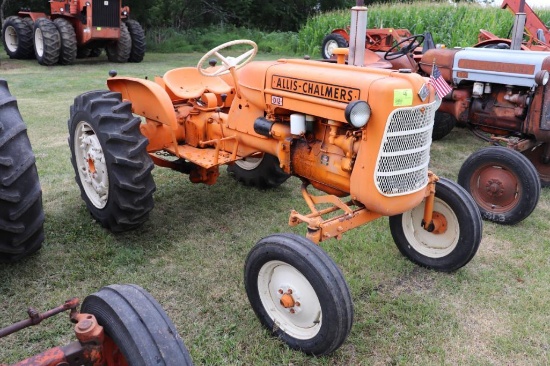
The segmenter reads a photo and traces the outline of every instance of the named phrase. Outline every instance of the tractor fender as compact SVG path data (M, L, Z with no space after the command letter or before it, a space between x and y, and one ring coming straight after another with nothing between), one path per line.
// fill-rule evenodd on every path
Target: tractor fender
M121 93L123 100L129 100L132 104L132 112L146 118L169 126L173 131L177 131L177 121L173 105L169 96L163 87L151 81L142 79L127 77L114 77L107 80L107 86L112 91Z

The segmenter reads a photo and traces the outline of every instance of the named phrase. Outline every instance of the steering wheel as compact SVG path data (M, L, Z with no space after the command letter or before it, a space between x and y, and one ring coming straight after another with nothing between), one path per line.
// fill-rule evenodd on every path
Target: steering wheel
M257 53L258 49L257 44L250 40L236 40L234 41L227 42L207 52L199 61L197 65L198 70L202 75L210 77L219 76L229 73L231 68L239 69L251 61ZM218 51L237 45L242 45L240 44L248 45L253 48L237 57L225 57ZM207 72L208 69L204 69L203 66L208 59L213 56L217 57L222 63L221 67L212 72Z
M406 38L391 47L384 55L384 60L392 60L400 57L407 54L412 51L417 47L421 45L424 41L424 35L418 34L419 35L414 35ZM408 45L402 46L404 44L408 42Z

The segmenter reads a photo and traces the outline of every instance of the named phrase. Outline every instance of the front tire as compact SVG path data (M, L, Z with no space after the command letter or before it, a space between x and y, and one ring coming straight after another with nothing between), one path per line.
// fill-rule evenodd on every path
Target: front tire
M262 324L290 347L314 355L323 355L331 353L341 346L349 334L353 320L353 306L349 290L342 273L331 258L319 247L308 239L292 234L276 234L264 238L255 245L247 256L244 274L246 291L252 307Z
M436 141L441 139L448 135L456 125L457 121L455 117L452 114L436 111L435 114L433 131L432 132L432 140Z
M233 164L228 166L227 170L232 177L246 186L251 186L262 189L274 188L280 186L291 176L287 174L280 168L279 161L275 156L268 154L264 154L259 156L251 156L237 161Z
M59 63L62 65L69 65L74 63L76 59L77 53L77 44L76 35L73 27L71 23L67 20L63 18L57 18L53 21L58 30L60 35L61 45L59 59Z
M17 16L10 16L4 21L2 29L2 39L5 50L9 57L15 59L26 59L34 57L33 40L33 28L26 20Z
M78 96L71 107L70 118L68 122L69 132L69 143L71 151L71 161L76 174L76 179L87 207L93 217L103 226L115 232L124 231L137 227L148 219L148 215L153 207L153 193L156 187L151 174L154 165L146 150L148 141L140 132L140 118L132 116L130 102L122 102L120 94L106 91L91 91Z
M18 110L16 101L9 91L6 80L0 80L0 262L12 262L18 260L39 250L44 240L44 216L42 202L42 195L35 159L27 133L27 129Z
M321 52L324 59L330 59L333 55L333 50L336 48L348 48L348 43L342 35L334 33L332 33L326 36L325 36L322 42Z
M147 291L136 285L110 285L85 298L80 312L94 315L98 322L104 329L106 335L104 349L108 349L113 352L104 352L104 361L109 365L138 365L142 366L179 365L193 365L190 355L173 323L161 306Z
M389 220L390 228L393 239L401 253L413 262L421 266L445 272L455 271L468 263L474 256L480 244L482 233L482 223L479 211L474 201L463 188L454 182L441 178L436 184L433 220L436 228L431 233L421 226L424 215L424 202L411 210L399 215L391 216Z
M110 62L123 63L127 62L130 56L131 51L132 47L132 42L131 37L126 24L122 22L120 25L120 36L118 40L109 44L106 48L107 57Z
M129 57L127 62L132 62L137 63L143 60L146 48L146 43L144 30L138 22L134 20L127 20L126 23L131 39L131 49Z
M498 223L508 225L516 224L530 215L537 205L540 196L541 186L538 174L532 163L519 152L503 147L494 146L481 149L470 155L463 164L458 175L458 183L470 193L476 202L481 212L483 218Z

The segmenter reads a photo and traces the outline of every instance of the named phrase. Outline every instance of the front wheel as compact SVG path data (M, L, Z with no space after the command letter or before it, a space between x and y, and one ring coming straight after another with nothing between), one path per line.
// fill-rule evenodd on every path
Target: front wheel
M115 232L128 230L136 227L146 221L153 206L153 194L155 187L151 172L154 166L146 150L148 141L140 132L140 118L132 116L131 103L121 101L121 94L105 91L91 91L76 97L70 112L70 118L68 122L70 150L72 154L71 161L76 174L76 179L87 207L93 217L105 227Z
M192 359L173 323L157 301L146 291L136 285L110 285L85 298L80 312L94 315L100 325L104 327L105 335L103 358L106 365L138 365L147 366L192 365Z
M442 178L436 183L436 188L433 214L434 230L428 231L422 225L425 202L409 211L389 218L390 230L395 243L402 254L415 263L422 266L440 271L449 272L456 270L467 264L474 256L480 244L482 232L482 223L479 211L475 203L465 190L453 181Z
M436 110L434 120L434 125L432 133L432 140L436 141L441 139L448 135L456 125L457 121L455 117L451 114L437 111Z
M309 354L320 355L329 354L341 346L350 332L353 320L353 306L349 290L342 273L326 252L309 240L294 234L276 234L264 238L255 245L247 256L244 275L247 295L253 309L263 325L291 347Z
M46 18L38 18L34 24L34 46L36 58L41 65L50 66L56 64L59 60L61 49L61 36L54 22Z
M290 176L283 171L280 167L279 161L275 156L268 154L264 154L262 155L256 155L244 158L235 162L234 164L228 166L228 172L238 181L242 183L246 186L253 186L262 189L273 188L277 187L286 181Z
M463 164L458 175L458 183L470 193L479 207L483 218L497 223L509 225L518 223L530 215L537 205L540 195L541 185L537 171L531 162L519 152L503 147L494 146L479 150L469 156Z

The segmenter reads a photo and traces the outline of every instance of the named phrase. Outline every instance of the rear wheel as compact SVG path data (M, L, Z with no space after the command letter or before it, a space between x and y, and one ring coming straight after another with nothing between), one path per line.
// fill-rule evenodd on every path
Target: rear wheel
M59 63L63 65L69 65L74 63L76 58L77 52L77 44L76 35L73 27L71 23L67 20L63 18L58 18L53 21L59 31L61 42L61 46L60 50Z
M161 306L147 291L136 285L110 285L85 298L80 312L94 315L98 322L103 327L106 334L103 353L104 361L107 365L141 365L145 366L174 365L193 365L189 353L184 344L173 323Z
M17 16L10 16L4 21L2 29L2 39L5 50L9 57L15 59L26 59L34 56L33 41L33 28L26 20Z
M330 59L332 56L335 48L344 48L348 47L348 43L342 35L334 33L332 33L324 37L322 44L321 51L323 59Z
M0 262L8 262L15 261L40 249L44 240L42 194L37 170L26 127L18 110L16 100L10 93L5 80L0 80Z
M253 309L263 325L291 347L309 354L320 355L329 354L341 346L350 332L353 320L353 306L349 290L342 273L331 258L319 247L308 239L292 234L276 234L264 238L257 243L248 254L245 265L245 289Z
M455 126L457 122L456 118L452 114L436 111L434 121L434 125L432 135L432 140L439 140L448 135L452 130Z
M479 211L475 203L465 190L457 184L449 180L442 178L436 183L436 188L433 217L434 227L430 232L422 227L422 223L424 215L424 202L411 210L399 215L391 216L389 219L391 234L398 248L403 255L418 265L441 271L448 272L456 270L467 264L474 256L480 244L482 232L482 223Z
M546 149L550 148L549 144L545 143L534 148L522 152L523 155L528 158L535 168L539 176L541 183L542 187L546 187L550 186L550 163L545 163L543 160L543 156L546 156Z
M122 102L120 94L104 91L94 91L85 93L75 98L68 123L69 131L69 143L72 155L71 160L82 196L90 213L103 226L113 231L124 231L137 227L148 219L148 215L153 207L153 194L155 186L151 173L154 166L146 150L148 141L140 132L140 118L133 116L130 102Z
M470 193L476 202L481 212L483 218L497 223L511 225L519 222L528 217L535 208L539 200L541 188L540 181L536 170L529 160L519 152L503 147L494 146L475 151L463 164L458 175L458 183Z
M280 167L278 159L274 156L269 154L262 154L248 157L237 161L233 164L228 166L228 172L238 181L247 186L253 186L262 189L277 187L286 181L290 176L283 171Z
M41 18L36 20L34 27L34 40L35 54L38 61L41 65L50 66L56 64L59 60L61 48L61 36L55 24L50 20L46 18Z
M120 36L118 40L109 44L106 48L107 57L110 62L123 63L127 62L130 56L131 51L132 47L132 42L130 34L127 27L125 23L120 23Z
M133 20L127 20L126 25L130 34L132 44L129 58L127 62L140 62L143 60L146 48L145 34L143 29L137 21Z

